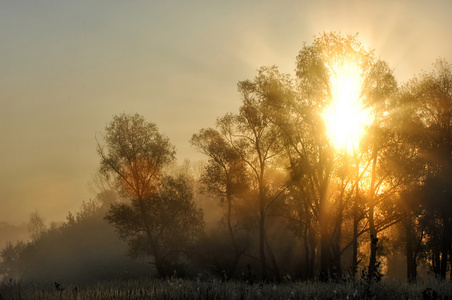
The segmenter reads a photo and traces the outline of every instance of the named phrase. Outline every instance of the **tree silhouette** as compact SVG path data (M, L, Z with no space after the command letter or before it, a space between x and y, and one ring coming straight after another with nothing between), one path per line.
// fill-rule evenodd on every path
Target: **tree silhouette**
M423 214L423 222L427 225L428 238L428 245L431 251L431 261L434 273L445 279L448 266L448 257L452 258L451 251L452 229L452 213L449 203L452 196L451 186L452 182L452 136L451 132L452 110L452 66L443 59L438 59L434 65L434 70L429 73L423 73L409 82L407 88L413 107L412 111L419 119L417 130L417 144L424 158L426 174L423 181L421 203L426 210Z
M179 271L178 260L181 254L185 253L201 232L204 224L202 211L196 208L193 199L193 193L187 179L183 177L175 178L166 176L155 194L142 199L132 199L130 204L126 203L120 203L112 206L106 217L107 220L115 226L119 233L120 237L128 242L131 257L152 256L157 270L160 277L165 277L173 275L174 271Z
M203 216L201 211L196 208L193 202L193 194L187 179L180 177L176 178L170 177L163 177L162 168L174 159L174 147L170 144L169 140L158 132L156 125L145 121L143 117L137 114L131 115L122 114L114 117L105 130L104 140L106 144L106 150L98 142L98 152L101 158L101 171L106 175L114 175L119 188L124 195L131 198L131 203L123 203L113 204L105 219L115 226L122 238L128 241L130 248L130 254L135 257L140 256L153 256L155 265L160 276L164 277L172 274L179 256L188 246L203 227Z
M142 199L155 193L160 180L162 169L165 165L174 160L175 151L174 146L170 143L168 138L159 133L157 126L153 123L148 122L141 116L137 114L133 115L122 114L113 117L113 120L107 125L103 139L106 146L102 146L98 141L97 151L101 159L101 172L105 175L114 175L118 186L125 196Z
M289 113L292 117L292 130L287 130L291 154L292 168L298 168L296 172L302 176L307 194L311 195L313 213L319 223L320 231L320 279L327 279L329 273L334 273L339 270L331 270L332 252L332 232L330 216L332 201L328 188L331 182L338 157L326 134L326 129L321 114L332 100L332 88L330 84L330 77L336 73L338 67L351 61L358 65L364 72L371 61L371 53L365 50L355 36L343 36L332 33L328 34L324 33L316 38L311 46L305 45L298 55L296 72L298 88L300 94L297 103L291 105Z
M280 139L279 132L274 124L269 119L264 103L271 98L277 90L273 84L278 84L273 75L277 74L274 68L261 68L258 75L253 81L249 80L238 82L238 89L242 98L242 104L237 114L227 114L217 121L218 132L203 130L201 135L195 136L193 140L215 163L211 166L219 167L213 175L218 176L223 176L223 180L215 182L223 184L222 193L231 193L233 188L239 186L231 184L230 179L249 178L249 187L252 191L247 200L252 207L256 202L256 214L258 221L259 243L259 259L261 267L261 276L263 280L268 280L268 263L267 252L269 252L272 265L273 274L276 278L280 278L278 267L269 242L266 238L266 218L270 209L284 189L279 187L273 188L269 183L268 172L270 168L278 168L276 162L283 149ZM208 134L217 139L207 144L201 140L206 138ZM233 170L240 172L230 177L225 177L233 174L227 172L232 171L231 167L239 169ZM226 155L229 160L225 164ZM245 170L246 174L239 175ZM213 146L218 147L213 150Z
M209 157L209 161L202 176L202 182L210 192L219 197L221 202L226 204L226 211L225 216L227 229L234 253L232 261L227 268L227 275L230 279L235 272L241 256L242 256L247 248L248 243L244 243L243 239L248 237L242 235L248 231L246 224L247 220L243 220L240 216L238 209L242 206L237 203L239 201L243 202L243 196L247 189L250 182L246 174L246 166L238 153L231 146L220 132L211 128L200 130L199 134L194 134L190 141L195 146L203 153Z

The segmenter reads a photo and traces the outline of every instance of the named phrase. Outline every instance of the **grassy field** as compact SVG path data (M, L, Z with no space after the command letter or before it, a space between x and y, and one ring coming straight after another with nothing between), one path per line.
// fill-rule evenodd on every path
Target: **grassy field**
M193 281L177 279L161 280L152 279L148 280L120 281L112 281L93 284L82 284L78 285L61 283L59 291L53 282L46 284L39 284L19 282L7 282L0 285L0 300L19 299L40 299L44 300L59 299L195 299L306 299L421 299L452 299L452 284L448 281L427 281L413 285L391 281L374 284L370 286L358 283L322 283L318 282L296 283L290 282L279 284L255 284L251 285L241 282L222 282L218 280L200 281ZM431 288L423 294L429 293L433 297L429 298L422 294L427 288Z

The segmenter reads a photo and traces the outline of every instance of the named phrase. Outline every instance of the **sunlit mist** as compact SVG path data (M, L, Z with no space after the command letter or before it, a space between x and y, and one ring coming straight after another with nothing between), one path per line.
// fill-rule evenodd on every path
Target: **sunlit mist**
M332 100L330 105L324 111L322 115L326 125L327 135L335 147L339 150L344 150L349 153L351 153L356 150L365 131L366 126L370 124L372 120L372 116L369 110L364 108L360 100L361 89L363 80L362 75L362 70L358 64L351 62L346 62L341 64L337 64L331 68L330 83L330 88Z

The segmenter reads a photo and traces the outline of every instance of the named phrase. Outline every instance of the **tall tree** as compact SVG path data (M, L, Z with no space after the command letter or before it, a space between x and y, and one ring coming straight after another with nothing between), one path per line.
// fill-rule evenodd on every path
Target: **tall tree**
M409 83L409 90L416 104L415 114L419 117L421 126L416 129L423 133L423 138L418 140L418 145L425 159L426 176L424 182L421 203L427 209L427 213L423 217L427 227L429 243L432 251L431 258L434 271L440 278L445 278L448 266L448 259L452 259L452 211L449 204L452 197L452 120L452 66L443 59L438 59L434 65L434 70L430 72L424 72Z
M367 75L364 80L363 89L364 103L372 108L373 122L370 124L368 133L363 143L364 144L363 151L367 153L367 160L370 164L368 189L366 193L367 197L368 216L370 245L370 250L368 270L368 279L374 279L376 275L378 265L377 258L378 231L391 225L393 222L398 221L397 215L393 214L379 217L380 224L377 223L376 212L378 206L381 212L396 212L393 208L395 204L391 200L403 178L402 176L395 176L394 171L395 162L400 156L398 145L394 132L391 127L390 119L391 117L390 107L397 91L397 83L388 64L384 61L378 60L371 65ZM384 205L388 205L387 209L383 209Z
M425 167L425 159L421 145L426 133L418 111L419 109L415 93L413 93L413 80L400 87L396 97L391 101L389 127L393 129L394 134L394 138L397 143L396 151L390 156L392 165L398 169L393 175L397 176L400 182L399 191L398 211L402 219L399 227L404 234L401 239L405 247L405 251L407 264L407 280L415 283L417 275L417 264L424 255L425 243L425 223L422 219L426 211L421 202L421 187L428 171Z
M290 106L291 130L287 130L292 162L292 168L298 168L307 183L305 188L313 199L312 207L320 228L320 278L327 279L331 270L331 221L329 217L331 205L331 194L329 194L329 187L338 157L333 146L328 138L324 120L322 114L333 101L333 91L332 78L339 76L341 68L351 63L356 65L358 71L364 73L372 59L371 53L365 50L355 36L343 36L332 33L328 34L324 33L316 38L311 46L305 45L298 55L296 72L300 97L298 101Z
M104 138L106 149L98 143L98 152L101 158L101 171L106 175L113 175L121 192L132 199L130 203L121 203L113 204L106 218L110 223L114 224L121 237L128 241L130 248L131 256L153 256L155 265L160 276L168 276L171 268L179 256L188 246L203 226L203 216L201 211L196 208L193 202L193 194L187 180L182 177L177 178L167 177L162 181L163 176L162 168L174 159L175 150L168 139L159 133L155 124L147 122L142 116L121 114L113 117L112 121L106 126Z
M266 218L273 205L285 189L278 187L272 189L268 183L268 170L272 168L278 168L277 159L283 150L279 133L275 125L270 120L264 103L273 97L278 97L282 89L278 78L283 75L274 67L260 69L255 79L238 82L238 89L242 97L242 104L238 114L228 114L218 120L217 125L218 130L225 140L246 166L248 171L252 189L254 189L257 206L257 213L259 237L259 258L261 266L261 277L265 280L269 279L268 266L268 253L272 264L273 276L278 280L280 276L275 258L272 252L270 243L266 237Z
M226 137L222 136L220 132L212 128L200 130L199 134L194 134L190 140L191 144L197 147L201 152L209 157L208 165L206 166L201 180L210 192L219 197L221 202L225 205L225 216L227 229L234 253L233 258L227 268L227 275L230 279L235 272L241 256L243 255L248 245L241 243L239 233L245 231L244 221L237 217L239 215L237 211L241 206L236 203L242 198L249 182L246 172L246 166L236 150L227 142Z
M162 169L165 165L174 160L175 154L174 146L170 142L168 138L159 133L157 126L154 123L148 122L141 116L137 114L130 115L124 114L113 116L113 120L106 126L103 138L106 146L102 146L98 141L97 151L101 159L101 172L105 175L113 175L121 191L127 196L139 199L142 199L155 193L160 181Z

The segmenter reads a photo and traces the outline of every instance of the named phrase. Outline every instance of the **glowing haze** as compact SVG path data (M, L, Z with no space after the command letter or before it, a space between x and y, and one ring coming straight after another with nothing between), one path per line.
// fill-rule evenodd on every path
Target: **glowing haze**
M176 146L178 160L203 158L189 145L190 136L202 128L212 126L217 118L228 112L235 112L241 103L236 86L239 80L252 79L260 66L278 65L282 72L294 74L295 58L305 41L308 46L319 33L333 31L349 34L359 33L358 38L367 49L375 49L376 57L387 61L400 83L423 70L429 70L438 56L452 62L452 21L450 17L452 2L447 0L355 1L203 1L106 1L77 1L25 0L21 1L0 1L0 162L0 220L18 224L27 220L30 213L36 210L49 221L64 219L68 211L77 211L83 201L93 197L86 185L99 166L95 138L116 113L138 113L158 125L160 132L165 133ZM347 86L356 84L346 76L338 78L338 103L329 114L341 115L343 108L352 111L360 118L359 106L348 102L351 98L340 95L352 93ZM348 119L333 121L338 129L334 139L352 142L359 137L361 127L348 123Z

